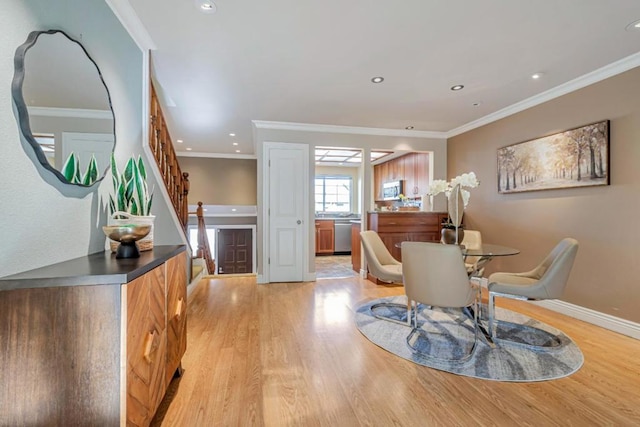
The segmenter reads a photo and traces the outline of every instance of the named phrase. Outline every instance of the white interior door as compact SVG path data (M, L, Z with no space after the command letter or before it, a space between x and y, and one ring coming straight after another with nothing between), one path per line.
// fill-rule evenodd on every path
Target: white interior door
M308 168L308 146L303 144L269 144L265 147L268 154L268 205L268 244L269 252L268 256L269 282L282 282L303 281L305 261L307 254L305 240L308 228L306 218L308 194L305 190L309 183Z
M110 158L114 145L114 134L90 133L62 132L62 164L66 160L71 152L74 152L79 159L80 169L84 174L92 155L95 155L98 167L99 177L106 171L110 163Z

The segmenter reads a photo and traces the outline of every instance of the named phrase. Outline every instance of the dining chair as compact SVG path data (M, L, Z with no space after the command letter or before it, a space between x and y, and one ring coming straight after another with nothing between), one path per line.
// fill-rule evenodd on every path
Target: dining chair
M374 230L361 231L360 233L364 256L366 260L369 272L380 281L390 283L397 283L401 284L403 282L402 263L396 260L387 249L379 235ZM405 325L409 325L409 306L390 302L381 302L371 306L371 312L377 318ZM390 314L390 311L397 312L397 310L401 310L407 314L398 315ZM402 320L403 315L406 319Z
M474 249L478 250L482 249L482 239L481 232L476 230L465 230L463 239L462 244L465 248L470 249ZM466 256L464 259L466 269L469 274L473 273L476 276L482 276L485 268L482 268L474 273L476 267L477 262L480 260L481 256Z
M411 316L410 322L412 329L406 340L411 350L425 357L448 361L464 361L472 357L477 346L479 333L478 314L479 286L470 281L465 267L460 247L456 245L446 245L438 243L424 242L403 242L401 247L403 263L403 278ZM461 308L463 316L471 317L474 327L474 342L470 351L461 358L444 358L425 353L417 349L413 342L422 337L429 341L429 333L425 332L418 323L417 315L420 303L424 306L446 308ZM463 322L456 321L456 327L465 327ZM473 314L469 316L470 312L466 309L473 306Z
M372 230L368 230L360 232L361 239L363 247L363 251L370 273L381 281L391 283L402 283L402 263L395 259L387 249L377 232Z
M537 300L556 299L561 297L566 286L578 249L578 241L572 238L564 238L559 242L540 264L530 271L519 273L496 272L490 275L488 279L489 297L488 301L489 321L489 332L493 340L496 338L497 321L495 317L495 297L503 297L521 300Z

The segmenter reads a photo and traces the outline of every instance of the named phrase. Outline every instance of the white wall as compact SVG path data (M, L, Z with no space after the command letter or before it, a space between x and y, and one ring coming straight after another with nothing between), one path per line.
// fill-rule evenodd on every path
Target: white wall
M106 223L108 195L111 189L110 176L94 188L88 189L63 184L38 164L29 146L20 137L13 107L10 84L14 74L13 59L16 48L25 42L29 33L34 30L61 29L82 43L100 68L111 95L116 121L116 156L122 163L127 156L142 153L143 117L143 55L103 0L3 0L0 19L0 106L0 179L0 276L23 271L104 250L104 235L100 227ZM168 216L167 204L160 197L156 197L152 211L157 217L155 231L156 244L180 243L180 234ZM152 178L148 184L158 187Z

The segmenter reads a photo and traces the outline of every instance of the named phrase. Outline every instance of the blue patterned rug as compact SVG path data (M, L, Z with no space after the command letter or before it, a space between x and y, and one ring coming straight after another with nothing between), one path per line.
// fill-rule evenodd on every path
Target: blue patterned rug
M572 374L582 366L584 359L582 353L576 344L562 332L536 320L508 310L496 308L498 320L497 335L498 339L494 349L489 346L482 335L480 335L474 355L465 362L438 360L431 357L424 357L409 348L406 339L411 331L411 327L376 318L371 307L384 302L406 305L406 295L368 301L357 308L355 316L356 325L362 334L375 344L392 353L417 364L465 376L498 381L528 382L558 379ZM441 359L458 359L470 351L474 340L473 322L459 310L439 309L429 309L421 305L418 316L418 323L423 332L412 341L412 345L422 352ZM375 314L406 322L406 308L376 307Z

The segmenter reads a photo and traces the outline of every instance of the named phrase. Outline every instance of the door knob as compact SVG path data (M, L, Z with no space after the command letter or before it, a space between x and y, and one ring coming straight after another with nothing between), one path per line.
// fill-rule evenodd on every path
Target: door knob
M301 220L297 220L297 224L299 225L303 222Z

